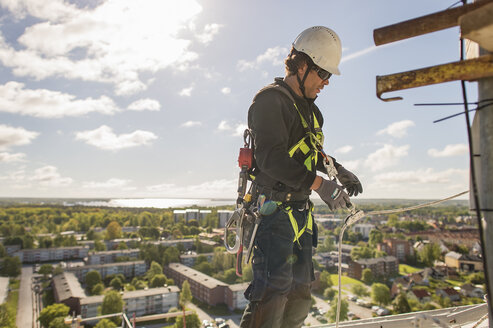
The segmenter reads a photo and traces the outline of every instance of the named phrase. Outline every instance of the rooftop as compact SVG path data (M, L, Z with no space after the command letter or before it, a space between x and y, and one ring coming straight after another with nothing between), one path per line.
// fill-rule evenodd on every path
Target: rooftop
M225 286L229 285L218 280L196 270L186 266L180 263L170 263L169 268L179 273L184 276L188 279L194 281L211 289L220 286Z
M82 298L80 299L87 297L79 282L77 278L73 273L69 272L65 272L55 276L53 280L54 287L58 295L59 300L62 301L71 298Z

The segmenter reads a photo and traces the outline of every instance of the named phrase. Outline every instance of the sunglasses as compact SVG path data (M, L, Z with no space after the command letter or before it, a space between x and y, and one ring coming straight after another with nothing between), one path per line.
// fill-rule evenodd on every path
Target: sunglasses
M316 71L320 79L324 80L328 80L332 75L333 74L317 66L314 66L312 69Z

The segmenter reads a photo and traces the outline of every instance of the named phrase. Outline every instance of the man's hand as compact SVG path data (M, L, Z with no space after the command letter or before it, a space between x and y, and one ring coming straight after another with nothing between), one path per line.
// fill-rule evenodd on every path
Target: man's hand
M341 166L336 170L338 171L337 178L343 186L347 191L350 197L351 196L357 196L358 194L363 192L363 189L361 184L358 178L351 172L346 169L342 166Z
M342 187L338 185L335 181L332 181L321 178L322 180L320 185L317 189L313 190L318 193L321 198L328 206L331 210L335 210L341 208L348 207L345 205L351 203L348 194L344 191Z

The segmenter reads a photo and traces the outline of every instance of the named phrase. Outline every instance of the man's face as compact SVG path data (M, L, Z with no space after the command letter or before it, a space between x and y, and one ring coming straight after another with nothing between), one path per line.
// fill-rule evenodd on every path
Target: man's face
M322 80L319 76L316 70L311 69L306 79L304 84L305 90L305 96L312 99L316 97L320 91L324 88L324 86L328 85L329 83L328 79ZM299 71L301 79L304 76L305 72L308 67L306 65Z

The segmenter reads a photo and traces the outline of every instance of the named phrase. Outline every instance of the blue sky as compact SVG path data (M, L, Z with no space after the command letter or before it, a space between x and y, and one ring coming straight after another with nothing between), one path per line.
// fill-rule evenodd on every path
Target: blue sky
M459 59L459 27L379 47L374 46L372 34L376 28L445 9L455 1L431 0L402 1L388 0L362 1L281 1L185 0L175 1L93 0L89 1L35 0L0 0L0 197L235 197L238 170L236 162L249 105L256 91L284 73L283 61L295 37L305 28L316 25L327 25L339 34L344 49L340 76L334 76L316 101L325 116L325 150L358 175L364 186L363 198L438 198L448 196L468 189L467 138L463 116L433 125L434 120L461 111L462 107L414 107L414 103L462 101L459 82L395 92L404 101L385 103L375 97L375 76L400 72L455 61ZM476 84L468 84L470 102L477 100Z

